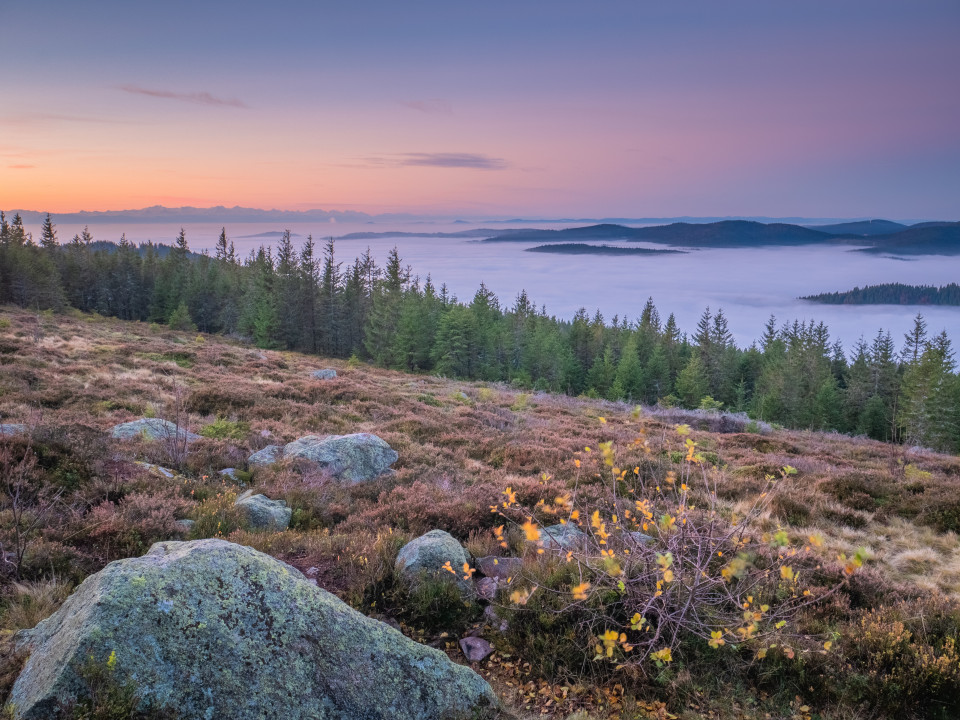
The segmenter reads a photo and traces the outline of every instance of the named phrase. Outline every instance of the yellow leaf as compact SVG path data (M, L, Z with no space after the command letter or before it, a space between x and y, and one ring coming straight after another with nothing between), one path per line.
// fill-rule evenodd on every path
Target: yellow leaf
M590 584L588 581L572 587L572 595L575 600L585 600L587 597L587 592L590 588Z
M526 539L531 542L536 542L540 537L539 531L536 525L532 520L532 518L528 518L522 527L525 533Z

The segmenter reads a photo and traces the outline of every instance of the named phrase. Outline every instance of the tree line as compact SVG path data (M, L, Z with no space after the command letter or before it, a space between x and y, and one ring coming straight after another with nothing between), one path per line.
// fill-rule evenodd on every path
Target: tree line
M0 212L0 302L40 309L72 308L126 319L166 324L174 328L248 337L260 347L294 350L334 357L357 357L385 367L468 379L509 382L519 387L641 403L729 410L790 427L840 431L954 452L960 450L960 384L951 343L945 332L931 336L921 314L899 346L888 331L856 343L849 356L822 323L779 323L771 316L760 339L747 348L736 347L723 310L705 310L692 334L682 333L672 313L664 320L651 299L647 301L636 321L579 310L571 320L550 316L523 292L507 306L482 284L468 303L451 295L445 286L415 276L393 249L381 268L367 252L346 264L337 258L332 238L318 248L310 236L298 250L286 232L275 249L262 246L240 259L223 229L213 255L192 253L182 230L172 245L96 242L87 230L62 244L48 215L37 244L17 216L10 223Z

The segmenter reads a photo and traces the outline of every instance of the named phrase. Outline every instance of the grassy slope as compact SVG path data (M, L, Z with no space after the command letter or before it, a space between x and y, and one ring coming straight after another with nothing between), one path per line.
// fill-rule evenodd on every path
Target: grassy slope
M0 310L0 422L27 422L43 439L48 475L67 487L64 508L32 545L24 575L40 577L51 569L75 581L115 558L142 553L153 540L175 536L174 518L220 518L229 531L229 500L237 488L215 476L221 467L241 467L250 451L307 434L374 432L399 451L396 476L347 489L319 477L280 470L255 476L255 487L272 497L284 497L295 508L294 529L271 537L237 531L227 536L273 554L318 578L318 583L369 611L370 584L402 540L436 527L453 532L477 555L497 549L490 532L497 518L488 511L511 485L521 501L533 504L542 492L562 491L576 476L571 458L585 446L608 440L627 445L641 432L667 449L683 447L670 424L648 415L634 422L625 404L526 393L510 388L417 376L283 352L262 351L220 338L198 336L92 316L42 316L33 315L10 308ZM960 521L960 459L834 435L778 431L768 436L693 431L693 439L717 462L711 473L723 501L734 511L751 503L765 476L788 464L799 472L785 481L762 523L767 530L785 526L798 539L818 530L825 537L827 555L865 545L887 591L913 594L922 588L960 597L960 542L951 529ZM190 454L176 482L160 480L130 460L136 457L169 464L162 446L118 445L104 435L112 425L154 412L164 417L179 398L187 407L189 429L198 431L221 415L237 423L238 439L201 441ZM523 662L497 655L482 668L513 705L563 717L580 704L602 714L610 709L609 697L582 687L563 703L561 688L524 674ZM716 693L710 699L673 697L672 709L699 718L706 705L725 716L752 716L747 708ZM338 379L313 381L311 369L336 367Z

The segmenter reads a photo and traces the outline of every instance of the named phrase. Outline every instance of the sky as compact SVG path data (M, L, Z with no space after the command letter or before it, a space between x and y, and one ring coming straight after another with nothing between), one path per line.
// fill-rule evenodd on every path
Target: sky
M59 212L185 205L399 212L477 217L637 217L738 215L960 219L960 4L955 0L661 1L546 0L297 2L1 0L4 51L0 60L0 207Z

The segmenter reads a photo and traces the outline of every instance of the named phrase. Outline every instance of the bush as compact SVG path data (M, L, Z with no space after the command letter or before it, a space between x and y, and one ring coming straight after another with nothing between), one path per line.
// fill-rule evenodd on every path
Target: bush
M238 529L246 529L243 512L235 506L237 494L230 491L224 491L204 500L192 510L190 517L194 520L195 524L190 533L192 539L223 537Z
M200 429L199 434L204 437L223 440L225 439L238 440L242 440L246 438L250 431L250 424L246 422L233 422L219 417L218 419Z
M543 669L562 673L607 672L595 663L634 669L642 673L663 670L676 660L711 652L723 653L729 644L761 659L771 647L792 657L798 638L792 625L800 609L839 590L842 580L827 590L800 583L801 570L820 563L811 549L818 541L795 544L784 530L757 531L778 482L797 471L784 466L778 477L770 477L755 502L733 518L726 517L709 470L685 426L676 428L684 450L663 449L684 454L678 472L668 472L665 478L645 478L640 471L644 456L654 454L650 446L638 441L619 458L611 442L599 443L597 451L583 452L575 461L581 473L572 491L524 505L516 500L516 492L507 487L499 512L506 522L495 531L502 534L508 522L523 530L540 568L514 584L510 596L515 628L510 630L513 644L535 654ZM582 539L557 548L546 541L542 526L559 522L576 526ZM580 489L592 479L605 487L608 500L592 499ZM860 552L845 563L845 578L864 562Z
M184 532L183 527L178 524L178 518L184 517L192 504L173 490L154 494L139 492L129 494L117 503L105 501L91 511L89 519L94 526L89 535L95 539L109 558L114 559L141 555L155 542L182 536Z

